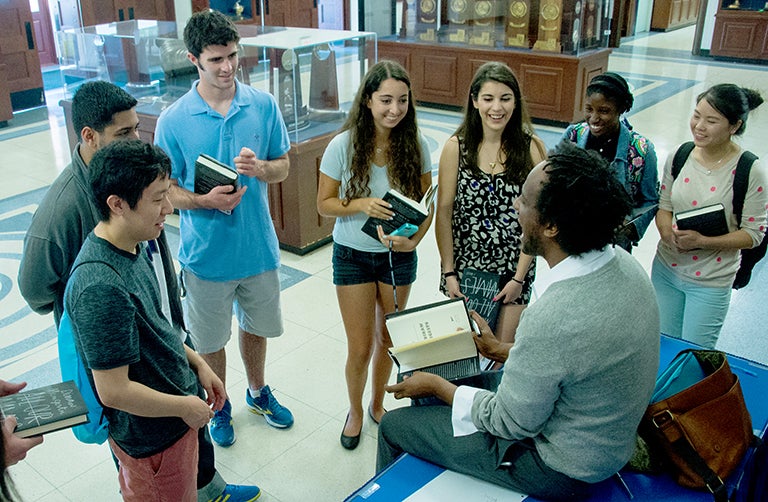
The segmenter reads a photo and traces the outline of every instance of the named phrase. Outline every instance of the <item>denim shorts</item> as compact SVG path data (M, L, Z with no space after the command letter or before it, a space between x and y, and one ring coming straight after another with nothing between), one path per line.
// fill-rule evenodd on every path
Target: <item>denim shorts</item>
M392 266L390 268L390 252L372 252L360 251L334 242L333 249L333 284L339 286L355 285L376 282L392 285L392 275L391 270L393 269L396 286L410 285L416 280L417 260L416 252L391 252Z

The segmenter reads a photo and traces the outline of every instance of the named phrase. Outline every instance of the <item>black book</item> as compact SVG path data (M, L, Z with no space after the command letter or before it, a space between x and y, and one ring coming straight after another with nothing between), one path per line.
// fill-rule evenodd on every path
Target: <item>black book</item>
M3 417L14 415L18 421L14 434L22 438L43 434L82 424L88 422L87 407L75 383L71 381L54 384L9 395L0 398L0 412Z
M679 230L694 230L705 236L716 236L723 235L729 232L724 208L724 206L720 203L681 212L675 214L675 222Z
M495 330L497 320L500 307L500 302L492 301L500 289L501 274L489 272L467 267L462 272L462 276L460 284L460 290L467 298L466 304L468 309L476 311L488 323L491 330Z
M195 161L195 178L194 191L198 194L206 194L211 191L214 187L222 185L231 185L232 189L230 193L235 191L237 187L238 173L225 164L202 152Z
M391 209L395 214L391 220L386 220L370 217L366 221L361 230L378 241L377 226L381 225L385 234L390 234L404 224L409 223L418 226L427 218L433 200L436 193L437 185L433 185L427 191L419 202L409 198L392 188L384 195L383 200L392 205Z

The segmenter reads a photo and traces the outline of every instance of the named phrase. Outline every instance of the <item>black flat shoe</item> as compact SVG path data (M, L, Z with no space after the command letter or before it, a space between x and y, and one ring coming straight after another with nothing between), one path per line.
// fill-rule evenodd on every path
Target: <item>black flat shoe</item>
M379 420L376 420L376 419L374 415L370 406L368 408L368 412L369 416L373 422L377 425L379 425ZM386 408L384 411L385 415L387 412Z
M348 450L352 450L356 449L359 444L362 428L361 426L361 431L357 435L353 436L349 436L345 435L343 429L340 438L340 442L343 448ZM349 413L345 420L344 428L345 427L349 417Z

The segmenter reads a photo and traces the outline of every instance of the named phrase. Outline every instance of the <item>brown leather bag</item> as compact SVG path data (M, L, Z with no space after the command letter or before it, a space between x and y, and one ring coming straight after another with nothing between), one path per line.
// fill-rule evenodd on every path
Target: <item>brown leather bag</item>
M677 358L691 351L702 367L705 377L696 383L673 395L649 406L641 422L640 434L652 450L661 457L665 468L680 485L697 489L707 489L712 492L716 500L728 500L728 493L723 481L737 468L753 439L752 425L737 376L732 373L725 353L719 351L687 349L678 354Z

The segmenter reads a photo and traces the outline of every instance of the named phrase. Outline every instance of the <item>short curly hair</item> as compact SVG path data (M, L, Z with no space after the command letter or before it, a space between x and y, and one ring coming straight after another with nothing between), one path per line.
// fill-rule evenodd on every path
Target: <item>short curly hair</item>
M557 229L555 240L564 252L570 255L579 255L589 251L598 250L613 242L616 229L621 225L631 210L631 204L627 192L616 178L608 163L597 153L583 149L568 141L561 141L550 153L543 170L547 176L541 187L536 205L539 223L543 225L554 225Z
M188 50L195 58L199 58L203 50L210 45L220 45L225 46L232 42L238 43L240 38L236 25L226 16L220 12L213 10L207 10L195 13L191 16L186 25L184 31L184 42Z
M79 138L84 127L89 127L95 131L101 133L109 126L113 124L115 115L122 112L128 111L137 106L137 100L115 84L105 81L92 81L82 84L77 90L72 101L72 121L74 129Z

